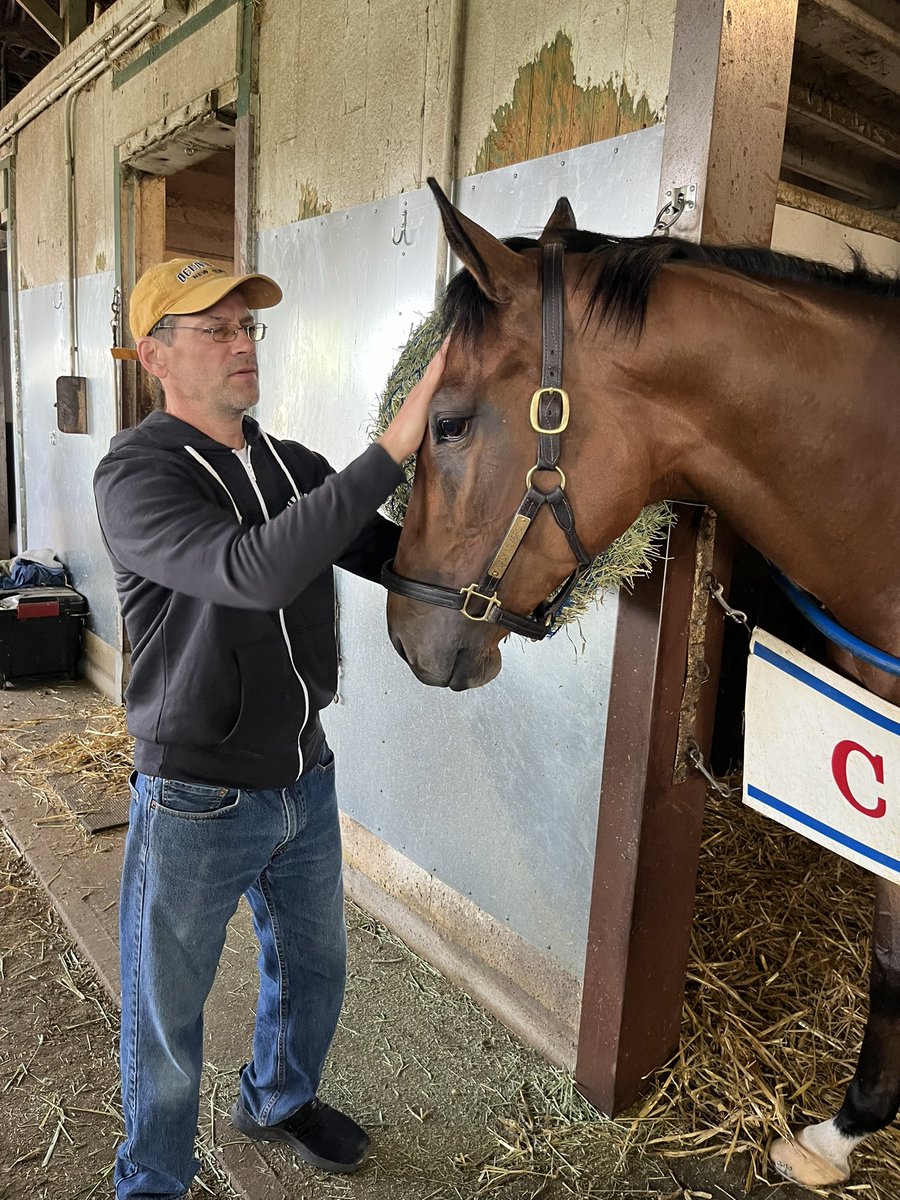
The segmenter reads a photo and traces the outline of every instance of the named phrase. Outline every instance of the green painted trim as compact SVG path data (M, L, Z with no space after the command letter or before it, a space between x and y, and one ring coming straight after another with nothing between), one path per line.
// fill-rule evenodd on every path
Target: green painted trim
M180 23L172 33L162 39L129 64L112 75L112 90L115 91L166 54L170 50L185 40L198 30L211 22L241 0L213 0L209 5L189 18Z
M236 110L236 115L241 118L250 114L250 104L254 23L254 0L242 0L239 80Z

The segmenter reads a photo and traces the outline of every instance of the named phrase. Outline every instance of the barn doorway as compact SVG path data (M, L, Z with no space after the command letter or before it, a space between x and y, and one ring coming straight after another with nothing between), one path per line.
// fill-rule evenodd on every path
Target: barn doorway
M127 298L135 282L150 265L174 258L186 257L206 260L231 272L234 268L236 239L235 119L227 110L216 109L135 154L122 166L122 278L126 304L124 325L127 330ZM134 426L161 404L158 383L134 363L122 373L120 427Z
M214 107L160 140L150 130L145 138L134 138L119 169L121 239L120 262L123 296L122 330L128 330L128 298L137 279L151 265L177 257L201 258L233 272L236 253L236 141L234 113ZM135 362L120 362L119 429L133 427L162 404L158 382ZM123 691L130 675L130 649L124 624L121 629ZM130 335L125 334L125 343L130 345Z

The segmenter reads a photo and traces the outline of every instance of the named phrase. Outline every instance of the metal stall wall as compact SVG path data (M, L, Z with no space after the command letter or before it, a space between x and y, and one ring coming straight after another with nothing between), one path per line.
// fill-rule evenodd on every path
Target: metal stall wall
M466 899L561 970L570 982L569 1024L574 1028L584 960L617 599L613 594L575 626L538 647L510 638L499 678L486 688L460 694L423 688L393 651L386 635L383 593L372 585L339 572L343 665L339 701L323 718L338 755L342 806L351 819L424 873ZM337 468L363 450L379 392L412 327L432 309L438 213L427 191L421 191L263 232L260 238L259 267L283 284L286 300L266 317L271 329L262 353L260 420L281 437L296 437L322 451ZM569 196L581 226L621 235L647 234L653 225L662 146L661 126L576 150L465 179L455 187L458 204L497 235L538 233L560 195ZM406 214L407 241L394 245Z
M119 162L113 148L127 145L153 122L159 138L183 122L185 109L233 97L243 54L238 34L245 24L243 0L217 0L189 5L122 0L86 33L87 44L63 49L57 59L5 109L0 131L16 130L17 230L19 269L10 295L21 329L19 408L22 420L16 447L26 518L22 548L52 547L69 568L76 587L87 595L91 610L85 640L85 670L96 686L116 697L122 684L122 640L113 575L98 530L92 491L93 471L119 424L114 361L111 357L111 305L123 257L134 256L135 246L119 245ZM57 377L71 373L87 377L87 434L59 433L54 406ZM77 302L77 362L69 342L69 275ZM146 50L141 43L160 26L163 31Z
M118 612L113 574L96 519L91 488L94 467L105 452L116 429L114 363L110 355L110 309L115 287L114 273L104 272L78 280L78 327L85 332L79 351L79 370L87 379L87 434L75 434L58 432L55 406L57 377L70 373L66 288L64 282L25 289L18 293L20 326L22 433L27 494L27 548L52 547L70 571L75 587L90 597L90 629L109 646L117 645Z

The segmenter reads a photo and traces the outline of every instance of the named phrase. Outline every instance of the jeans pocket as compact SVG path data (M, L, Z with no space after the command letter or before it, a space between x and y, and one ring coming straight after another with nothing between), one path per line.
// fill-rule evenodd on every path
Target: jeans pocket
M155 805L159 810L169 812L183 818L200 819L216 817L237 810L240 798L240 790L211 785L195 784L177 780L164 779Z
M334 770L335 762L335 755L326 742L321 752L319 761L315 765L314 770L316 773L323 774Z

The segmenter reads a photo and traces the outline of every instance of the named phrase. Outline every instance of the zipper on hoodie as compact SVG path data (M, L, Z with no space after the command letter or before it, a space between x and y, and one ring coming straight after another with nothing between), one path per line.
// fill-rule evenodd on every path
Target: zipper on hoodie
M294 657L293 649L286 626L283 608L279 608L279 621L283 639L287 649L291 666L303 692L305 707L304 717L297 735L298 777L303 774L304 762L301 746L302 735L309 718L310 707L308 689L297 667ZM242 521L242 515L232 494L222 478L212 466L195 448L186 445L184 449L214 477L231 500L238 522ZM234 452L244 467L259 502L265 521L269 522L270 518L267 506L258 485L250 461L252 449L247 441L247 464ZM273 450L273 454L292 485L296 500L297 492L296 484L281 459Z
M297 737L298 771L297 779L303 774L304 762L301 746L302 735L309 717L309 697L306 685L297 667L289 634L287 630L283 607L278 609L280 626L293 671L301 686L303 692L306 712ZM256 476L252 466L252 448L249 442L245 442L247 449L247 458L246 463L237 455L244 466L261 508L266 522L270 521L270 514L257 482ZM281 464L286 473L286 468Z

